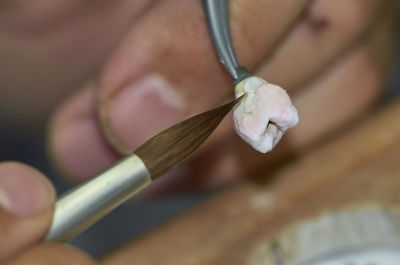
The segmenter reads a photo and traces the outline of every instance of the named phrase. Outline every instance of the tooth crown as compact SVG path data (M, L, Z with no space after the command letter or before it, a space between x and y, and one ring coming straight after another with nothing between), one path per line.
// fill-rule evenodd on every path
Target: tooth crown
M236 99L245 93L248 95L238 104L233 113L234 127L239 136L257 150L263 153L271 151L281 138L286 130L294 126L298 123L298 114L289 97L285 90L278 86L271 84L259 77L251 76L236 85L235 90Z

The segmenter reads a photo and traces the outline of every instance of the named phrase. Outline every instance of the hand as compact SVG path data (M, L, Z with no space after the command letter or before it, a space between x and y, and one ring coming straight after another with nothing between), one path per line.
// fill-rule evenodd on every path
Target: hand
M56 87L67 82L71 86L86 78L88 83L58 110L51 123L50 148L54 159L66 174L80 180L91 176L115 161L123 154L133 150L151 136L176 122L220 104L233 96L232 82L220 63L213 49L200 1L167 0L157 1L146 0L136 1L51 1L31 2L21 1L7 1L3 8L8 32L12 32L9 49L23 50L31 62L33 58L41 58L40 66L45 70L38 70L36 61L33 66L35 75L26 70L23 81L16 82L38 83L29 81L29 77L47 81L50 87L49 96L58 93ZM298 153L356 118L373 104L384 86L390 60L393 31L393 1L389 0L318 0L312 1L236 0L230 2L231 25L233 40L240 62L256 74L273 83L277 83L288 90L300 114L300 124L286 135L273 153L268 155L259 154L246 145L233 133L231 121L227 119L197 154L168 178L163 178L151 187L156 190L196 187L214 187L268 166L292 152ZM42 79L38 78L37 72L42 73ZM93 74L99 65L101 70Z
M66 264L89 265L95 264L92 260L83 253L71 247L65 245L53 243L39 243L49 228L52 218L55 195L54 189L50 183L41 173L34 169L25 165L14 162L2 162L0 165L0 264L9 265L21 265L26 264L37 265L51 265Z

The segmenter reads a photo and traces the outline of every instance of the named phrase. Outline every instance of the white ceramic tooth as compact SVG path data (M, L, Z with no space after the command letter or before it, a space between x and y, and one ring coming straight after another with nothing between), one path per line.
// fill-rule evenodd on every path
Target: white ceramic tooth
M239 103L234 110L233 115L234 127L239 136L255 149L263 153L265 153L272 150L274 146L278 143L284 132L298 123L298 113L296 109L293 105L287 92L279 86L271 84L259 77L253 76L243 80L235 88L235 95L237 98L247 92L246 98Z

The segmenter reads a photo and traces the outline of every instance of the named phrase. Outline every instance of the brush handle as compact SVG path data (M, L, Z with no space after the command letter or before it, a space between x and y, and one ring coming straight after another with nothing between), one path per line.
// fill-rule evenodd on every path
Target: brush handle
M151 183L151 176L142 160L136 154L131 154L96 176L92 179L69 191L57 200L52 224L48 233L45 238L46 241L50 241L67 242L96 222L136 193Z

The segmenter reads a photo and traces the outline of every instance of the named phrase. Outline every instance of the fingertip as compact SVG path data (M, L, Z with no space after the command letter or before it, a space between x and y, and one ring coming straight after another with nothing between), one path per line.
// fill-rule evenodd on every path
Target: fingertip
M43 237L51 223L54 208L55 196L55 190L47 178L37 170L31 167L21 163L12 161L0 162L0 239L0 263L22 249L38 241Z
M25 217L39 214L45 211L49 211L53 208L56 194L54 187L46 177L39 171L27 165L14 161L0 162L0 204L3 209L16 216Z
M113 163L119 157L106 144L101 134L99 126L96 123L96 121L88 119L89 120L76 121L70 124L61 131L53 135L50 145L51 156L58 169L62 172L64 176L71 180L81 181L92 176L105 167Z
M69 100L57 110L51 121L48 132L47 149L50 158L63 177L65 177L69 180L77 181L81 181L92 176L118 159L119 155L106 143L96 116L94 101L94 93L91 88L85 90Z

